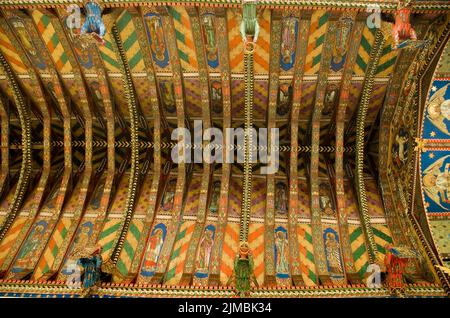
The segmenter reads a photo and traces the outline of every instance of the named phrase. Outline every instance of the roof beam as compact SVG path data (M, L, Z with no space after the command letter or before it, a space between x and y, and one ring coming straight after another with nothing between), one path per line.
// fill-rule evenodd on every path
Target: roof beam
M216 238L211 254L211 258L210 277L209 284L215 286L219 284L220 278L220 268L222 257L222 247L224 243L225 233L227 222L229 198L229 192L231 169L231 165L227 160L227 153L230 146L227 134L227 128L231 128L231 81L230 83L231 74L229 60L229 55L228 38L220 35L224 34L228 34L226 12L224 9L216 10L216 31L218 44L219 58L219 62L221 74L222 93L223 105L223 129L225 132L223 143L223 157L220 195L218 213L218 222Z
M157 267L152 282L157 283L161 283L167 270L171 253L174 245L176 236L182 217L182 209L185 189L186 187L186 165L183 159L177 165L178 173L172 211L172 219L169 224L165 241L159 257ZM183 93L183 88L182 71L178 53L174 25L171 17L166 8L160 8L160 12L162 20L163 28L166 32L167 38L166 45L167 43L172 69L175 100L177 119L177 127L180 128L185 128L185 105ZM179 129L178 140L178 150L180 159L184 156L185 142L181 129Z
M203 174L200 188L199 203L196 222L188 249L183 274L180 284L191 284L195 266L195 262L197 254L198 245L205 230L204 227L207 212L208 194L210 189L210 185L212 169L212 164L209 163L209 153L203 160ZM201 99L200 103L202 110L202 119L203 129L209 129L211 126L211 119L209 93L209 76L205 48L202 38L203 38L200 22L198 8L188 7L186 9L189 15L197 58L201 93ZM204 148L208 143L203 140Z
M43 7L65 7L70 4L77 4L81 6L84 2L81 0L27 0L17 3L17 0L4 0L2 4L5 8L12 9L16 8ZM276 8L291 9L295 8L308 9L327 9L328 3L309 0L305 0L286 3L281 3L277 0L258 0L258 6L262 8ZM450 4L445 0L434 1L431 3L415 0L410 5L414 13L419 12L428 12L435 13L450 11ZM347 9L345 10L365 11L368 6L374 3L370 0L359 0L355 1L347 0L334 3L334 8L337 10ZM101 4L105 7L121 7L136 6L142 4L142 0L104 0ZM211 6L211 4L201 0L171 0L163 3L166 5L186 5ZM397 0L385 0L379 4L381 12L389 12L395 10L398 4ZM214 2L214 6L223 7L240 7L242 2L239 0L218 0ZM161 0L151 0L144 3L155 6L161 4Z
M364 19L357 19L353 26L349 39L347 54L342 77L338 107L336 115L336 127L335 136L336 140L335 163L334 167L335 171L335 182L334 186L337 206L337 218L338 220L341 248L345 268L346 278L351 280L356 277L350 243L346 206L345 192L344 187L344 165L343 161L344 153L344 137L345 115L349 101L349 96L350 82L359 47L362 34L365 24Z
M277 100L279 85L279 75L280 53L281 43L282 17L280 11L272 11L270 37L269 74L270 72L269 82L267 119L268 149L268 158L273 158L269 152L273 151L271 143L272 141L270 137L272 129L276 129L276 116ZM266 195L265 231L264 235L265 255L264 259L265 275L265 285L276 285L276 277L275 258L273 246L275 246L274 229L275 231L275 181L274 174L270 173L266 175L267 188Z
M323 284L329 282L329 275L327 270L322 228L319 201L319 153L321 116L324 103L325 93L327 85L327 80L332 54L332 50L335 39L334 34L336 27L335 17L331 17L328 22L321 59L317 83L315 99L315 103L312 116L311 125L311 140L312 150L310 160L310 173L309 178L310 182L311 204L311 217L312 235L314 250L314 257L319 276L320 282Z
M291 142L290 146L289 186L289 223L293 224L291 233L297 233L297 222L299 218L300 211L299 203L298 164L298 153L299 147L298 142L299 116L301 105L304 67L307 51L311 14L303 14L299 21L296 58L294 69L293 82L293 90L292 105L290 119L290 134ZM291 253L295 256L296 265L291 268L295 286L304 284L302 276L309 276L309 269L301 262L307 257L305 248L299 238L297 234L291 235L289 240ZM301 251L302 255L298 255L298 251Z

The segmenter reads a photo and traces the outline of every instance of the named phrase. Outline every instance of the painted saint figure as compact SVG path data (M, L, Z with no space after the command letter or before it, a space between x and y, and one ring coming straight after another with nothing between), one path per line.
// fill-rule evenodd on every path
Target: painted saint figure
M288 83L284 83L279 86L278 97L277 107L276 109L277 115L282 116L287 115L289 112L291 102L293 93L292 86Z
M148 272L155 272L159 256L163 246L164 240L164 228L160 226L156 226L150 238L147 249L146 254L145 262L143 267L143 271Z
M197 258L196 265L197 271L203 272L207 272L209 267L210 257L213 244L214 240L214 232L210 229L206 228L200 242L199 247L197 254Z
M217 62L218 57L217 54L217 45L215 29L214 24L214 14L208 13L202 16L201 20L204 33L205 45L208 63L211 67L217 67L218 63Z
M163 210L168 211L172 209L174 201L175 192L176 180L170 180L170 181L164 194L162 199L161 206Z
M288 252L289 244L288 246L287 234L281 229L275 232L275 247L276 255L275 253L276 261L276 270L277 274L288 274L289 272L288 257Z
M278 182L276 186L276 193L275 206L276 212L281 213L287 213L287 196L286 185L282 182Z
M173 83L168 81L164 81L160 82L160 91L163 103L163 105L166 111L170 113L174 113L176 112L176 108L174 94L174 90Z
M45 232L46 227L46 223L40 222L34 225L34 227L30 234L29 238L26 241L20 252L17 260L16 267L21 268L28 266L30 261L38 257L38 247L41 242Z
M222 106L222 90L221 83L218 81L212 81L211 86L211 101L213 113L220 114L222 113L223 104Z
M282 42L281 45L281 56L283 64L292 65L296 46L296 29L297 19L289 17L283 20Z
M213 188L214 186L210 204L209 209L211 212L216 213L218 210L218 204L220 196L220 185L221 187L220 181L216 181L213 186Z
M251 288L252 281L257 288L258 284L254 272L254 263L252 254L247 242L242 242L239 247L239 251L235 258L234 263L234 267L232 277L231 275L226 285L229 285L234 280L236 290L239 296L243 297L247 296Z
M409 135L405 128L401 127L395 137L394 144L392 148L393 160L394 163L399 167L406 161L407 157L408 144L407 143L409 138L408 137Z
M332 232L326 232L325 237L325 246L326 256L328 267L329 272L335 274L341 273L343 272L341 260L340 255L339 243L338 242L336 236L337 235Z

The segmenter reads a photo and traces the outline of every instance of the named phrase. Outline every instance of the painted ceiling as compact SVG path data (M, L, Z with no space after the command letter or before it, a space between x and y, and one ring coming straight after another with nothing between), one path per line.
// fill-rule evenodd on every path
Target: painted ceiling
M244 165L240 163L206 164L174 164L169 157L174 144L170 133L179 126L193 131L195 120L201 120L204 128L243 128L245 87L242 39L239 30L242 9L231 4L218 7L184 5L105 7L103 17L107 30L104 45L82 43L67 25L68 13L63 6L29 6L0 8L0 86L1 154L0 195L0 279L57 282L67 281L73 269L72 252L94 242L102 246L102 258L113 262L120 273L113 282L159 284L163 286L228 286L239 244ZM406 78L415 64L421 70L420 58L434 58L448 34L450 16L431 11L414 22L419 38L435 37L425 50L393 50L393 39L366 25L367 14L356 10L331 10L323 8L282 9L261 5L258 11L260 33L254 54L254 84L253 127L279 127L281 148L278 173L271 175L260 174L260 164L254 164L248 242L254 258L254 271L259 287L339 286L364 283L368 265L384 255L386 243L413 245L422 244L416 234L402 230L413 226L398 219L401 204L408 206L414 202L409 193L413 180L410 168L414 161L415 109L406 89ZM441 177L449 158L447 119L442 113L433 117L428 106L420 132L426 143L437 142L437 149L424 148L420 157L423 205L440 257L449 261L448 217L450 209L446 190L428 189L425 183L427 171ZM407 269L412 283L433 286L441 281L430 262L420 259ZM429 102L450 83L449 51L442 57L429 94ZM365 118L361 121L357 111L365 107ZM401 102L412 105L400 112ZM450 89L443 97L450 100Z

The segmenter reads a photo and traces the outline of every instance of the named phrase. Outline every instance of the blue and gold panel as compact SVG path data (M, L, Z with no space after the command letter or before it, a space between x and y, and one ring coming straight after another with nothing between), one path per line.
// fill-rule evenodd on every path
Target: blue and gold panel
M421 153L421 168L422 186L424 205L427 212L432 213L450 212L450 150L428 150Z
M161 17L157 14L152 12L144 15L144 22L146 30L150 45L152 57L156 65L161 68L165 68L169 63L169 55L167 46L165 40L165 36L163 30Z
M287 17L283 19L282 34L282 38L280 60L280 66L283 71L288 71L294 66L297 43L298 33L298 19L294 17Z
M425 110L422 134L422 139L450 139L450 79L435 79L432 84Z

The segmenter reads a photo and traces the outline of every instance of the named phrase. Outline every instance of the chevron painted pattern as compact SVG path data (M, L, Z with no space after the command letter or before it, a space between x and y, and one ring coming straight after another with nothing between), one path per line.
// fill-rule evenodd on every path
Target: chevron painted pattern
M265 227L263 223L251 223L249 227L249 234L248 239L250 250L252 251L254 263L254 273L259 285L262 285L264 282L264 235Z
M371 179L369 179L365 181L367 196L368 207L369 215L374 216L384 216L383 204L381 198L380 194L379 194L377 185L375 180Z
M398 50L393 50L392 47L392 41L393 41L391 37L389 37L385 44L377 67L376 74L377 77L384 77L388 76L393 72L395 64L396 59L398 54Z
M70 73L72 70L72 66L65 51L51 22L50 18L37 9L32 12L32 17L34 21L37 26L37 29L41 35L44 42L58 71L62 73Z
M12 226L7 233L5 237L1 242L0 247L0 267L2 266L5 259L10 251L10 249L15 242L16 239L24 227L25 223L26 223L27 219L26 217L20 217L15 220L15 221Z
M186 221L181 223L175 242L174 247L165 280L166 285L175 285L179 283L183 272L187 252L189 245L195 226L196 222L192 221Z
M110 219L106 221L98 240L98 244L102 247L102 259L108 259L114 247L118 237L118 232L120 229L122 224L122 220L118 219Z
M144 61L142 56L142 52L139 43L137 34L133 23L131 14L125 9L120 16L117 21L117 26L127 58L129 66L132 72L143 72L145 69Z
M312 286L317 284L317 279L314 260L314 251L312 243L312 232L310 224L299 224L297 228L297 233L299 242L302 277L304 281L307 286Z
M305 63L305 74L308 75L317 74L319 70L320 66L321 55L322 47L327 29L329 15L326 11L322 10L316 10L312 15L311 19L309 36L307 48L307 53Z
M382 254L386 254L386 251L384 247L387 243L388 244L394 243L393 242L390 231L387 225L381 224L373 224L372 229L374 234L375 242L377 246L377 250Z
M236 178L231 178L230 181L230 187L229 206L229 210L228 215L236 217L240 216L241 207L242 193L242 179Z
M231 10L227 10L227 20L228 38L229 44L228 42L230 61L230 68L232 73L243 73L243 57L244 47L241 35L239 31L240 24L240 20L236 13Z
M310 217L310 197L308 191L308 185L306 181L304 180L299 180L298 184L299 202L299 215L303 217Z
M256 119L265 119L267 111L268 103L268 81L255 81L254 86L254 98L253 113L253 117Z
M260 28L260 32L256 44L254 55L254 70L255 74L269 74L269 66L270 44L270 24L271 10L265 9L262 15L259 17L258 21Z
M199 202L200 189L201 185L201 176L194 176L189 186L189 191L187 196L186 203L184 209L184 215L191 215L196 216L197 214Z
M117 267L123 275L127 275L132 263L135 256L135 252L142 234L144 227L144 220L133 220L130 225L124 245L117 264Z
M309 121L312 112L315 95L316 87L316 83L314 82L308 82L303 84L302 91L302 101L300 107L300 118L308 119Z
M199 100L201 100L201 88L199 79L186 79L185 77L184 82L185 95L186 111L190 117L202 117L202 109L200 103L199 105Z
M62 218L58 223L54 230L46 248L41 258L33 275L33 279L37 280L47 273L54 261L63 242L67 235L68 230L72 222L71 218Z
M19 54L16 49L11 43L4 30L1 26L0 28L0 48L2 52L2 53L10 64L13 69L16 73L21 74L27 73L27 68L20 57Z
M220 268L220 281L224 286L228 281L233 272L234 264L234 260L236 256L238 250L239 240L239 223L228 223L225 230L225 236L222 248L222 254Z
M232 117L244 117L244 110L245 84L243 80L232 80L231 85L231 89L232 97L231 95L232 103Z
M169 7L169 11L173 19L178 50L179 57L182 68L184 72L194 72L198 71L198 66L197 57L192 34L190 20L185 8L179 7Z
M366 26L364 29L361 40L361 43L359 48L357 57L356 62L354 68L354 75L360 76L364 76L366 68L370 58L371 49L375 39L375 28L371 29Z
M120 72L120 67L113 45L114 41L110 32L106 32L105 36L104 37L105 44L103 45L98 46L100 53L100 55L102 59L106 69L110 72Z
M264 179L253 179L252 183L251 216L256 217L264 217L265 212L266 208L266 180Z
M381 107L383 103L385 94L386 94L387 85L385 84L377 84L379 85L374 85L374 86L371 98L367 112L366 123L370 123L377 119L376 118Z
M363 231L360 226L353 225L349 225L350 241L351 248L354 260L355 268L361 278L363 278L366 272L367 267L369 264L368 254L366 249Z

